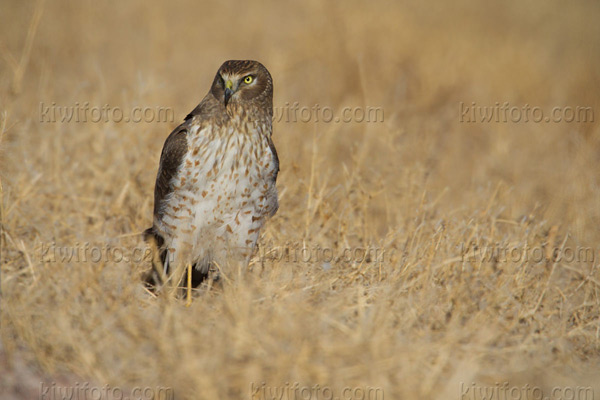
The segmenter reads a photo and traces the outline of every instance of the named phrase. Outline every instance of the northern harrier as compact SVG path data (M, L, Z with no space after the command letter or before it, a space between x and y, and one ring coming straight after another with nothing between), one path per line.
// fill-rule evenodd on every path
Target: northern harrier
M145 238L154 239L159 248L163 271L154 271L152 278L157 285L177 271L182 276L183 268L187 266L188 302L190 298L190 286L196 286L207 277L211 267L226 268L230 262L248 262L255 248L260 231L266 219L274 215L278 208L277 190L275 184L279 169L279 161L272 139L272 107L273 85L271 75L260 62L231 60L225 62L218 71L209 92L200 103L168 137L162 150L155 188L153 226L145 231Z

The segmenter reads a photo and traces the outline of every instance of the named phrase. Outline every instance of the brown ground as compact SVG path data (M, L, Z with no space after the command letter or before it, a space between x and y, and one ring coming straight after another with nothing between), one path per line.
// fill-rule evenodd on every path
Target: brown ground
M600 2L507 1L485 6L476 1L434 2L418 5L353 1L256 4L230 2L169 5L157 1L105 2L28 2L5 0L0 12L0 138L2 303L0 367L1 399L37 399L41 379L68 386L84 380L98 386L173 388L178 399L251 399L253 387L328 386L339 399L346 386L360 399L360 389L377 388L388 399L475 399L475 391L486 387L539 387L547 398L572 398L568 389L588 388L573 398L600 398L600 130L597 122L461 122L460 104L538 106L549 116L553 107L591 107L596 121L600 116ZM146 249L138 234L151 224L153 186L161 147L167 135L205 94L220 63L231 58L260 60L269 68L275 80L275 104L330 107L338 116L343 107L382 107L384 121L340 123L275 121L273 137L281 158L280 209L264 230L259 253L245 276L229 276L216 290L198 295L189 309L178 300L150 296L140 285L139 275L150 267L148 261L121 262L111 255ZM72 106L77 102L95 107L172 107L174 119L166 122L47 122L44 106ZM58 248L88 250L96 246L105 258L61 260ZM506 248L514 253L481 253ZM528 247L528 259L518 256Z

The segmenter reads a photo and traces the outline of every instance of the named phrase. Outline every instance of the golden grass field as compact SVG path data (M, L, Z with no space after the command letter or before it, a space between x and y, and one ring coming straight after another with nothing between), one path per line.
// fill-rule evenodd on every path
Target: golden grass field
M210 3L28 1L4 0L0 6L0 78L1 286L0 399L50 398L43 389L80 385L118 387L128 394L133 387L172 388L173 392L155 390L155 399L479 399L482 388L537 388L526 398L567 399L600 398L600 130L596 121L466 122L460 106L538 106L547 116L554 107L590 107L596 120L600 119L600 2L582 1L431 2L416 4L390 2ZM219 66L226 59L257 59L268 67L275 81L275 108L326 106L338 115L344 107L380 107L384 121L342 123L276 119L273 136L282 165L279 177L280 209L263 231L258 252L250 267L197 294L188 309L183 300L151 295L141 285L141 275L151 267L147 257L125 262L116 256L147 249L139 234L151 225L154 182L163 141L205 95ZM48 121L45 106L67 107L88 102L90 107L170 107L173 120L141 122ZM61 259L58 249L89 251L86 257ZM298 390L316 385L332 390L306 393ZM281 397L272 396L274 389L287 390ZM94 260L91 248L103 254Z

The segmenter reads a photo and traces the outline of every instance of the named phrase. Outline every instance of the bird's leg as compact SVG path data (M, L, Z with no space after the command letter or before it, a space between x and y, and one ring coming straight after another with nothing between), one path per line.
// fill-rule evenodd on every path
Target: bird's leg
M215 260L212 260L208 269L206 278L203 282L203 285L207 293L222 286L222 278L227 280L227 277L223 274L219 265Z
M188 263L187 268L187 298L186 307L190 306L192 302L192 267L191 263Z

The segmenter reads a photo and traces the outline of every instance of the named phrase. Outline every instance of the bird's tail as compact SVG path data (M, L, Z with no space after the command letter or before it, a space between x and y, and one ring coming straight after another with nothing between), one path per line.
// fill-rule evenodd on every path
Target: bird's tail
M165 239L158 233L154 227L150 227L143 232L143 239L148 243L149 243L153 250L152 264L153 268L144 276L144 282L146 286L152 288L160 286L164 283L164 275L165 271L163 270L166 260L167 252L165 246Z

